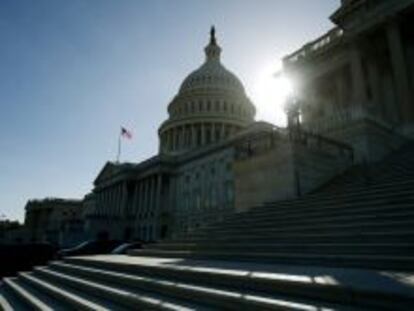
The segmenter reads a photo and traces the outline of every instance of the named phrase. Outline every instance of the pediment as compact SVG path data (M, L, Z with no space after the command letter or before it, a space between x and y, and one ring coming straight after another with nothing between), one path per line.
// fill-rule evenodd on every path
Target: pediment
M107 162L103 167L94 181L94 184L97 185L109 179L115 175L121 170L120 166L115 164L111 162Z

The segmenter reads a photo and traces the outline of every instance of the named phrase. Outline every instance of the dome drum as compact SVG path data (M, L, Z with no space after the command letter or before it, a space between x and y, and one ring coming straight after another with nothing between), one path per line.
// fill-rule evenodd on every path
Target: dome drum
M159 133L160 139L160 148L162 153L177 154L212 144L216 142L222 141L233 135L245 127L240 124L235 123L230 125L228 122L213 122L187 123L183 123L180 125L175 125L164 129Z

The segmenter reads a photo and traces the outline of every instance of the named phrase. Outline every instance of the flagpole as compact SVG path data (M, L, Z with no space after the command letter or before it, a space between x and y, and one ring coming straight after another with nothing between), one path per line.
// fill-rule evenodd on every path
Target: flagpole
M119 133L118 138L118 148L117 152L116 163L119 163L120 159L121 149L121 133Z

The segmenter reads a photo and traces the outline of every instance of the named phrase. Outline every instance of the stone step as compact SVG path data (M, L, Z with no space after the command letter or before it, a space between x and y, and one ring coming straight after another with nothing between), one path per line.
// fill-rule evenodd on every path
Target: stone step
M322 254L328 253L335 254L371 254L394 255L414 255L414 243L398 243L389 244L383 243L371 244L361 243L357 244L353 243L297 243L293 244L287 243L276 243L272 242L266 243L248 243L241 241L233 243L214 241L206 241L202 243L175 243L148 245L144 249L175 250L179 250L196 251L201 250L228 251L269 252L273 253L282 252L316 252Z
M52 299L43 295L39 295L39 293L33 290L33 288L29 286L16 277L10 277L2 279L7 290L13 293L15 299L18 299L20 304L24 304L24 310L33 310L52 311L56 305L56 301L52 303Z
M96 268L105 271L110 271L124 273L129 276L134 275L165 278L181 282L228 288L241 291L250 290L273 294L278 293L286 295L320 300L350 306L358 306L366 308L378 307L383 309L402 310L408 306L412 306L414 302L414 296L413 285L402 282L403 275L396 273L389 272L383 276L376 271L367 271L356 269L345 269L325 268L306 266L298 266L251 264L239 262L203 261L193 261L173 260L157 263L160 259L149 258L147 262L144 258L124 257L120 256L107 260L104 256L100 258L69 258L64 261L76 266ZM58 266L62 263L54 263ZM407 278L411 275L404 275Z
M246 243L253 242L257 243L269 241L287 242L292 243L298 242L301 243L305 241L308 242L329 242L336 241L358 243L369 242L374 243L378 241L387 242L398 242L403 241L407 242L414 241L414 231L405 229L401 230L396 229L390 232L374 231L366 231L357 233L353 232L346 232L314 233L313 232L305 233L288 232L279 233L275 236L254 235L250 234L240 233L239 235L225 236L220 236L214 237L214 241L227 241L232 242L243 241ZM181 242L196 242L201 243L207 241L211 241L212 239L208 237L197 237L190 235L185 238L170 240L164 240L162 244Z
M331 206L339 202L342 203L351 203L360 202L361 200L368 201L373 200L377 201L382 200L391 200L397 202L404 202L402 199L409 199L413 197L414 193L414 183L410 183L403 188L397 186L378 189L365 189L365 191L357 192L346 192L334 195L324 195L320 194L316 195L306 195L301 198L275 202L268 202L260 206L255 207L255 209L265 209L268 207L276 206L280 208L291 208L292 205L299 206L306 204L306 206L324 205ZM399 196L403 198L398 200ZM252 209L246 212L253 211L254 210Z
M258 226L247 226L242 229L234 229L223 227L219 227L214 230L207 232L194 232L191 237L199 238L203 237L208 238L213 238L221 236L229 236L243 234L266 236L272 236L276 237L281 233L287 233L291 232L296 233L316 232L321 233L333 233L337 231L345 230L348 232L355 232L355 233L371 231L391 232L395 230L409 229L414 227L414 219L403 219L405 220L391 221L383 221L379 222L371 221L363 221L352 223L316 224L281 227L265 228Z
M264 227L286 226L303 224L314 223L322 224L323 223L333 223L350 221L354 222L372 220L377 221L390 220L394 221L404 219L414 219L414 208L410 205L401 205L397 206L386 206L382 208L375 207L371 209L376 213L366 213L368 212L357 214L351 212L353 211L346 210L340 213L313 212L303 215L295 213L283 214L277 217L270 217L267 215L260 215L256 217L243 218L226 223L217 223L204 228L199 232L207 232L222 227L230 228L234 229L239 228L244 228L249 225L254 225Z
M0 284L0 310L7 311L27 311L32 310L30 307L20 300L18 296L9 289L8 290L2 281Z
M306 197L300 199L284 201L276 203L268 203L261 206L257 206L245 212L230 215L223 221L231 221L248 216L256 216L261 214L266 215L276 215L287 212L291 213L295 212L300 213L304 213L314 211L323 212L336 211L340 210L339 206L346 206L351 209L363 211L366 208L371 211L373 206L381 206L412 203L414 199L414 183L408 191L403 192L397 189L392 190L388 193L386 192L377 193L371 196L366 195L356 197L348 195L348 196L313 199Z
M352 183L348 186L344 188L342 192L334 193L330 190L320 190L316 192L310 193L301 197L314 198L320 198L324 197L326 198L347 195L351 194L358 195L362 195L365 193L378 193L397 188L402 189L406 189L413 184L414 180L414 176L409 178L407 176L397 179L386 179L382 181L366 183Z
M361 206L360 210L358 206L344 205L337 209L332 208L326 209L313 209L297 211L275 210L266 212L255 213L251 213L247 216L242 214L226 219L221 222L214 223L199 229L198 233L210 232L223 227L231 228L251 226L263 226L267 225L271 226L279 224L282 225L289 225L315 223L320 222L321 224L330 221L333 223L340 221L348 221L354 218L355 222L360 221L364 219L368 220L377 221L397 220L404 215L408 219L413 219L414 204L408 202L403 204L387 205L382 206L378 204L373 204L368 207Z
M86 299L70 291L44 279L31 272L29 273L23 272L19 274L19 279L28 284L29 284L45 294L58 300L62 305L59 309L64 308L70 310L95 310L102 311L111 310L103 303L98 303L94 302L89 299Z
M278 253L258 252L216 251L210 251L198 250L194 252L177 250L172 251L151 249L138 249L129 251L128 255L135 256L155 257L168 258L180 258L203 259L226 260L234 260L235 257L240 261L247 261L268 263L301 264L307 264L325 266L360 267L374 269L389 269L407 271L414 271L414 256L405 256L401 255L397 256L376 254L372 255L333 254L303 253Z
M355 167L347 171L343 174L333 179L328 185L323 188L323 190L331 190L335 187L341 187L349 185L358 185L363 184L367 182L367 180L371 180L375 182L381 182L385 179L390 180L394 179L396 180L409 177L410 178L414 176L414 169L411 164L411 166L407 166L391 165L387 164L384 168L376 167L370 169L368 173L365 173L363 168L359 167Z
M35 269L35 274L47 279L51 282L58 283L63 283L69 287L73 287L94 296L103 297L110 300L114 303L125 308L131 308L135 309L139 308L151 310L184 310L182 311L196 310L202 306L195 306L183 301L177 301L172 299L168 299L164 296L146 292L147 291L131 291L131 289L117 286L109 286L83 278L54 271L52 269L45 267L39 267Z
M272 295L260 293L256 291L237 291L221 286L207 286L192 282L181 282L174 279L157 278L139 275L135 272L134 274L116 272L100 269L61 263L55 263L51 267L60 271L85 278L110 285L123 286L157 292L163 295L172 296L179 299L184 299L212 307L219 310L228 309L233 309L236 304L239 308L273 310L278 310L282 307L287 310L300 310L314 307L313 303L297 297L292 301L283 297L273 292ZM325 308L334 306L328 304L324 304Z

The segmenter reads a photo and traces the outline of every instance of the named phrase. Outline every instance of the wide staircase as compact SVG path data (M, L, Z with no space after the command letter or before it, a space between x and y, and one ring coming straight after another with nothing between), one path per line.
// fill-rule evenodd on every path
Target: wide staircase
M270 202L246 212L232 215L223 221L212 225L181 238L147 246L145 250L134 250L132 254L142 256L201 258L228 260L245 260L274 263L309 264L332 266L403 270L414 271L414 145L408 145L382 162L371 166L365 165L355 166L317 191L298 199L281 202Z
M414 310L414 145L407 145L380 163L370 166L364 165L356 166L314 192L298 199L281 202L270 202L242 213L232 215L222 221L180 238L169 240L132 251L129 255L107 255L67 258L29 272L22 272L15 278L5 278L0 289L0 306L7 310L216 310Z

